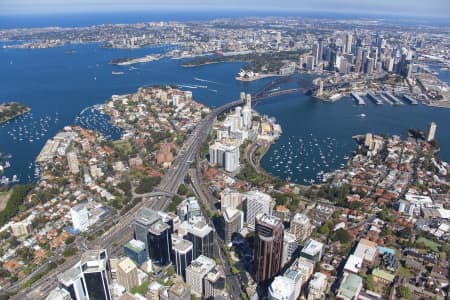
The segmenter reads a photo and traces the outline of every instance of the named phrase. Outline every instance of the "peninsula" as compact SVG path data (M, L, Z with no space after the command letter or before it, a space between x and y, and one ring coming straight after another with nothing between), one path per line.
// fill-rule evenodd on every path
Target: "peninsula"
M23 104L16 102L8 102L10 103L6 103L0 104L0 124L6 123L7 122L19 116L29 112L30 110L31 109Z

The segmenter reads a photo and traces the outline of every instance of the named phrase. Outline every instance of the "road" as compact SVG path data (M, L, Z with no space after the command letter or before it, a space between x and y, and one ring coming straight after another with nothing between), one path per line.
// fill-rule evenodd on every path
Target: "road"
M225 104L212 110L209 114L198 123L195 128L185 141L171 167L162 178L160 184L156 187L154 192L141 195L133 195L133 197L142 197L142 201L140 202L118 219L113 217L101 225L104 227L110 225L111 227L107 232L93 241L89 241L84 237L79 237L76 241L76 245L83 251L90 249L97 249L106 248L110 252L114 252L126 242L132 238L132 231L131 224L142 208L147 207L157 210L166 211L171 201L171 195L176 194L179 186L184 180L192 163L202 144L206 139L212 127L213 122L217 116L243 103L240 99ZM79 260L79 256L69 258L62 264L38 280L28 288L21 291L15 295L12 299L22 300L27 299L33 300L44 299L53 288L57 286L57 280L56 275L70 268ZM20 287L19 282L8 292L17 292ZM52 262L62 257L62 252L52 257ZM38 268L41 270L49 264L50 260ZM96 226L96 230L101 229Z

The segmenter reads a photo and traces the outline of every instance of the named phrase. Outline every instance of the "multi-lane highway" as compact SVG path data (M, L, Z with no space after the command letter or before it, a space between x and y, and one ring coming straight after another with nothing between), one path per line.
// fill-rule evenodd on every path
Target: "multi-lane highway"
M157 210L167 210L171 200L171 195L176 194L179 186L184 180L190 166L199 150L201 145L206 139L217 116L243 103L240 99L221 106L214 109L203 119L199 123L185 141L171 168L166 173L163 177L160 183L154 192L143 195L134 195L134 197L142 197L143 200L119 218L108 220L108 225L112 226L106 233L91 242L82 237L77 238L76 244L81 252L90 249L106 248L111 251L119 248L132 237L132 232L131 225L133 221L142 208L147 207ZM51 289L57 285L56 275L63 271L68 269L76 263L79 257L73 257L44 276L28 288L15 295L12 299L31 299L29 300L45 299ZM17 291L17 287L11 291Z

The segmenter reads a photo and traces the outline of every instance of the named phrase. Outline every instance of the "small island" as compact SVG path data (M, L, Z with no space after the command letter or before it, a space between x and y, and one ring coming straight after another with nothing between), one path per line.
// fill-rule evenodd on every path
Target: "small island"
M6 103L0 104L0 124L6 123L7 122L17 117L27 113L31 110L30 109L29 107L23 104L16 102L8 102L10 103Z

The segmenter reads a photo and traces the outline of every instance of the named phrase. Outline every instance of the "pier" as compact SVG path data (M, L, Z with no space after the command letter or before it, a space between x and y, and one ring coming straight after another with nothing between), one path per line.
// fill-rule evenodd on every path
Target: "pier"
M395 96L388 92L384 92L385 97L392 101L394 103L392 104L399 105L403 105L403 102L402 102Z
M366 104L364 100L360 95L361 94L355 93L351 93L351 95L356 101L358 105L364 105Z
M408 95L403 95L403 98L407 100L410 104L414 105L418 105L418 101L410 96Z
M372 100L375 104L379 105L383 105L383 101L377 97L377 95L372 92L369 92L367 95L368 98Z

